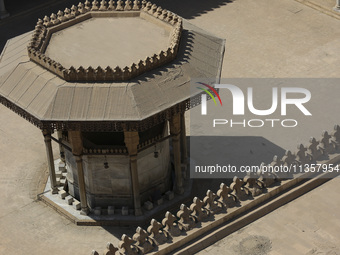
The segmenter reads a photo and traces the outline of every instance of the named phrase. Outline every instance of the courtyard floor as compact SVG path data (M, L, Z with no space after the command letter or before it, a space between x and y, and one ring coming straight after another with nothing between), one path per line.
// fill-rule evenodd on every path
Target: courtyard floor
M340 77L340 20L293 0L242 0L226 1L220 0L204 1L160 0L155 3L177 13L196 25L226 40L226 48L222 73L223 78L261 78L265 77L330 78ZM111 227L82 227L76 226L36 199L47 177L47 168L45 150L42 134L38 129L0 104L0 204L0 254L90 254L92 249L102 251L108 241L116 245L122 234L132 235L135 229ZM339 240L340 232L339 195L340 187L338 178L329 182L262 218L206 249L201 253L230 254L237 254L235 250L250 249L255 245L262 242L267 249L258 254L283 254L340 254ZM293 131L279 133L262 130L251 133L247 132L248 136L262 137L283 150L288 149L295 150L297 143L307 143L310 136L320 137L322 129L331 131L334 124L340 124L338 94L331 89L314 96L323 106L312 108L318 112L319 119L303 124ZM32 29L37 18L56 11L60 7L67 7L77 1L54 1L53 5L36 9L23 15L18 15L0 22L0 45L3 46L7 39ZM244 136L244 130L230 130L230 136ZM269 150L263 150L257 155L260 159L268 157ZM330 5L330 1L312 0L316 3ZM240 149L236 146L233 151Z

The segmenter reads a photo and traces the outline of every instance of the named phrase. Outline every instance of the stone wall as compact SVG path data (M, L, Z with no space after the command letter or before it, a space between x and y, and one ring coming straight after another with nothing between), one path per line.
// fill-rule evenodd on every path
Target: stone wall
M116 207L126 206L133 207L130 172L130 160L128 155L84 155L83 160L84 172L87 196L88 203L91 208L99 207L118 206ZM171 189L171 170L170 163L169 140L157 143L158 158L154 158L155 147L150 147L140 152L137 159L138 169L138 173L142 203L148 200L152 189L156 187L163 193ZM78 181L77 170L75 160L71 152L67 151L66 153L67 177L69 189L69 194L79 200ZM108 162L108 168L105 169L104 162Z

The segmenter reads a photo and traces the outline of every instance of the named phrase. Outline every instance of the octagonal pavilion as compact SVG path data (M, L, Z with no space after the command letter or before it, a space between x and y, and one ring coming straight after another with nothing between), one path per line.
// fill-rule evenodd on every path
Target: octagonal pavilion
M0 57L0 102L41 129L45 140L49 169L49 176L52 193L57 193L64 189L74 198L80 200L82 213L86 214L95 207L126 206L133 208L135 216L143 214L141 205L148 200L156 190L161 194L173 189L178 194L183 193L183 179L182 168L187 162L184 112L190 108L190 78L212 78L216 83L219 79L224 49L224 41L192 25L175 14L146 1L111 1L80 3L76 6L38 20L35 30L9 40ZM63 187L58 187L58 175L55 171L51 140L55 140L60 146L61 158L66 166L66 181ZM56 131L58 138L51 136ZM172 154L169 144L170 140L172 145Z

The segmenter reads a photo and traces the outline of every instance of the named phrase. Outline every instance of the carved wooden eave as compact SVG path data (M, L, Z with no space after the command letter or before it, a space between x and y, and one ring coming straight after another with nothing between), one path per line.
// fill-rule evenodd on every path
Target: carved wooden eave
M175 114L189 109L200 103L200 97L191 98L197 95L198 91L192 91L190 83L192 78L200 78L215 82L219 81L223 58L225 41L197 27L175 15L152 4L143 1L139 7L138 1L131 2L111 1L91 2L87 1L64 11L40 21L35 30L8 40L0 56L0 102L4 105L41 129L55 130L112 131L120 132L124 130L137 131L143 131L171 118ZM107 15L107 18L98 18L102 22L111 19L111 15L143 15L178 32L177 44L172 47L178 52L172 61L153 68L127 81L107 80L108 76L100 69L91 74L101 73L101 79L89 81L87 76L81 81L68 81L50 69L30 58L27 47L43 47L44 43L43 38L54 28L76 22L77 18L88 19L83 22L94 22L96 18L87 18L93 15ZM48 23L58 18L58 14L61 20L59 24L52 25ZM122 40L123 43L130 44L134 47L134 41ZM157 63L150 57L142 62ZM126 59L121 58L122 63L130 61L130 57ZM95 46L106 50L99 42ZM164 22L165 17L173 19ZM149 31L146 24L143 31ZM77 24L68 28L76 29ZM121 19L124 25L127 19ZM101 26L97 30L102 34ZM102 61L102 58L97 56L97 60ZM32 45L32 34L35 39ZM40 54L40 59L45 63ZM92 78L97 79L95 74ZM166 32L165 37L170 34ZM153 47L148 46L152 51Z
M31 123L37 127L42 130L48 130L52 131L57 130L77 130L85 132L114 132L133 131L137 131L139 132L147 130L167 120L171 119L171 115L172 116L179 113L183 113L191 108L189 99L185 101L143 120L139 121L50 121L40 120L36 117L26 111L10 101L4 97L0 95L0 103Z
M175 59L178 51L182 28L182 18L149 2L143 1L141 6L137 0L133 2L129 1L117 1L117 4L113 1L101 1L100 6L98 1L80 3L77 7L73 5L70 9L66 8L64 11L60 11L56 14L51 14L50 17L45 16L43 20L39 19L36 26L30 43L28 47L28 55L32 61L46 68L66 81L125 81L168 63ZM134 63L128 66L102 66L94 67L72 66L68 68L51 58L45 54L46 49L52 34L69 27L92 18L99 18L101 17L119 18L126 17L140 17L154 23L170 29L169 33L170 35L168 47Z

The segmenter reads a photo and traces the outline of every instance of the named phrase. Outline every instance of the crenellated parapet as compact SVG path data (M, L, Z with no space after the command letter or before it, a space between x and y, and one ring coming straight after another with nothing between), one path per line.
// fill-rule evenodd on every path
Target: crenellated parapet
M43 20L39 19L35 28L31 41L28 46L28 55L30 59L67 81L89 81L93 82L118 81L126 81L165 64L175 59L177 54L181 36L182 28L182 18L173 13L155 5L150 2L134 0L116 1L95 1L91 2L87 1L78 4L78 6L73 5L71 8L67 8L63 11L58 11L57 14L53 13L49 17L45 16ZM66 67L51 58L45 54L48 43L53 33L94 17L96 18L101 17L140 17L161 26L169 28L170 37L167 47L152 55L126 66L76 66Z
M159 221L152 219L149 226L144 231L141 227L137 227L136 232L132 238L124 234L121 238L117 248L110 243L107 244L107 250L102 254L114 254L109 252L113 251L122 254L167 254L186 243L188 243L196 238L200 235L205 235L215 227L223 224L227 221L232 221L247 210L254 208L265 201L270 199L279 193L290 189L306 178L316 178L323 173L330 173L339 174L340 151L340 147L339 143L340 139L340 126L336 125L330 136L327 131L323 131L320 140L311 138L307 147L301 144L297 145L297 150L294 154L287 150L285 154L282 158L275 156L270 164L261 163L261 169L256 173L250 172L242 179L235 176L228 187L225 183L221 183L216 193L210 190L206 191L206 196L202 199L195 197L189 207L182 203L179 209L175 214L166 211L164 218ZM339 168L331 169L322 169L319 171L307 168L310 164L318 165L324 165L328 167L336 166ZM289 170L284 176L270 169L282 169L281 166ZM330 178L330 176L321 176L321 178ZM286 180L282 177L292 177ZM100 254L93 251L93 254Z

